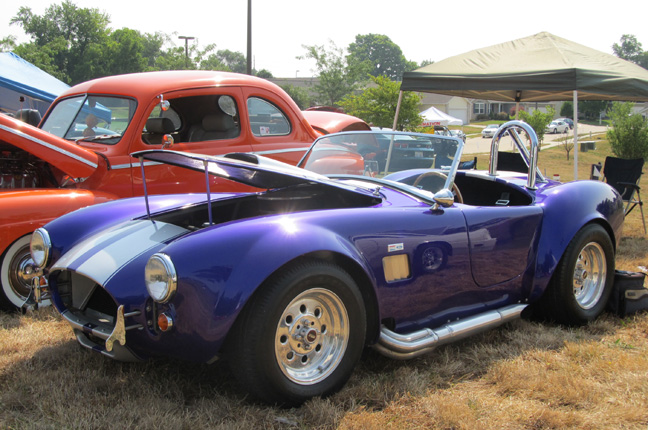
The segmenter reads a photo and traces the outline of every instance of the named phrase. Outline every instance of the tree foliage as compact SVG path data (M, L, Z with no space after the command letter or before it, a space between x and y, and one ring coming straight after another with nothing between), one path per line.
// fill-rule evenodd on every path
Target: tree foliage
M384 76L370 77L375 85L367 88L360 94L356 95L351 94L346 96L340 103L347 113L359 117L368 123L378 127L392 127L397 105L400 89L400 83L392 81ZM421 123L422 119L419 113L420 96L413 92L403 93L397 126L398 130L413 129Z
M573 103L568 101L562 104L560 111L560 116L563 117L572 118L573 116Z
M648 52L643 50L642 45L634 35L626 34L621 37L620 43L615 43L612 47L614 54L620 58L621 58L639 65L644 68L648 68Z
M648 120L644 118L639 114L632 114L633 103L626 103L614 102L608 112L611 122L612 127L607 131L607 137L609 141L613 152L617 157L624 158L646 158L648 155Z
M303 110L309 107L311 103L311 99L308 93L305 89L289 84L281 86L281 87L295 102L301 110Z
M583 114L587 119L598 119L601 113L605 111L608 107L609 103L608 101L585 100L578 103L578 108L579 112Z
M318 81L314 88L319 97L316 103L333 106L336 106L341 99L346 95L354 92L363 79L364 73L364 68L362 64L353 63L349 64L343 50L336 45L330 40L328 48L322 45L302 45L306 52L303 56L296 57L299 59L310 59L315 61Z
M60 4L50 5L42 15L35 15L29 7L21 7L16 15L10 20L10 24L19 25L32 41L17 46L14 38L10 37L0 40L0 48L13 50L16 54L68 84L73 84L104 76L158 70L202 69L230 71L246 73L246 57L241 53L228 50L216 50L216 44L209 45L201 50L196 42L189 44L185 54L185 46L174 37L161 33L143 34L136 30L125 28L114 30L109 28L110 20L108 15L94 8L80 8L69 0L65 0ZM273 76L267 71L263 71L264 78Z
M355 42L351 43L348 48L349 53L348 58L348 62L363 70L372 76L385 76L392 80L401 80L404 72L414 70L417 65L415 62L408 61L403 54L401 48L392 41L388 36L376 34L367 34L365 35L356 35Z
M523 110L519 110L519 116L521 120L526 122L532 127L536 134L540 143L544 142L543 141L546 128L551 122L555 114L555 109L551 106L546 106L546 113L543 113L541 110L537 109L530 113Z

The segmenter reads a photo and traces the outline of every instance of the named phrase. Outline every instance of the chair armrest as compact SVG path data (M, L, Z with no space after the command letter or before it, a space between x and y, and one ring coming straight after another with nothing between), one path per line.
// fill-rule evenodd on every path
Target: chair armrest
M626 187L635 189L636 190L640 190L640 188L637 184L633 183L623 182L619 182L616 184L621 185L622 185Z

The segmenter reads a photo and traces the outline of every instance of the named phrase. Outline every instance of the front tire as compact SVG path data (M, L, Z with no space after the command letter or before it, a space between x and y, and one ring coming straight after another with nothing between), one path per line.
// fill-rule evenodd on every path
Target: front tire
M246 306L229 335L227 349L232 370L245 390L255 397L269 403L296 406L313 397L330 395L342 388L350 376L364 348L366 329L366 320L364 304L358 288L352 278L337 265L316 261L309 261L297 265L278 274L261 287Z
M31 235L25 235L14 242L6 251L2 257L0 268L0 308L7 310L15 310L21 307L30 294L32 277L30 273L32 261L29 247Z
M603 312L611 293L614 277L614 250L611 238L604 228L597 224L590 224L581 229L571 241L560 262L549 286L545 294L546 298L543 305L547 314L555 320L562 323L572 325L583 325L593 320Z

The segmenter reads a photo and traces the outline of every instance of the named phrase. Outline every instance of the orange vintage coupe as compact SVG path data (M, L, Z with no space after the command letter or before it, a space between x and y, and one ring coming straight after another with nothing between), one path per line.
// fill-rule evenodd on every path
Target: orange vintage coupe
M207 71L165 71L107 77L80 84L67 90L53 103L37 128L6 115L0 114L0 282L0 307L12 310L23 305L29 294L32 275L28 240L35 229L68 212L90 205L115 199L142 195L144 191L140 166L129 154L137 151L173 146L175 150L213 155L220 155L232 152L251 152L295 165L319 135L340 131L369 130L367 124L357 118L334 112L302 112L290 97L278 86L266 80L246 75ZM147 192L155 194L204 190L204 183L199 184L179 168L169 165L153 163L147 166ZM210 180L213 191L230 190L240 186L226 180Z

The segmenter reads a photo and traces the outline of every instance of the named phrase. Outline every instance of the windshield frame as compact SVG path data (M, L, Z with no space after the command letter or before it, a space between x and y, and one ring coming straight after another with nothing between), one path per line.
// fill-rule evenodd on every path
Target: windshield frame
M388 151L391 153L398 138L431 139L439 139L456 144L456 148L451 165L446 168L426 168L425 170L444 172L447 176L443 189L448 190L452 189L457 170L459 166L465 143L462 139L454 136L447 136L432 134L409 132L405 132L386 130L373 130L369 131L353 131L330 134L318 137L301 159L297 166L308 169L306 165L313 152L317 150L317 146L328 139L339 137L366 136L386 136L389 140L389 146ZM418 190L411 186L388 179L377 178L360 175L332 173L322 173L328 177L338 179L347 178L360 179L364 178L369 182L396 188L400 190L409 192L424 200L429 201L434 197L433 193L423 190ZM395 172L421 170L420 168L413 168L411 169L405 169ZM389 160L385 165L385 169L389 169ZM390 156L392 154L388 154L388 161ZM382 172L387 176L387 172Z

